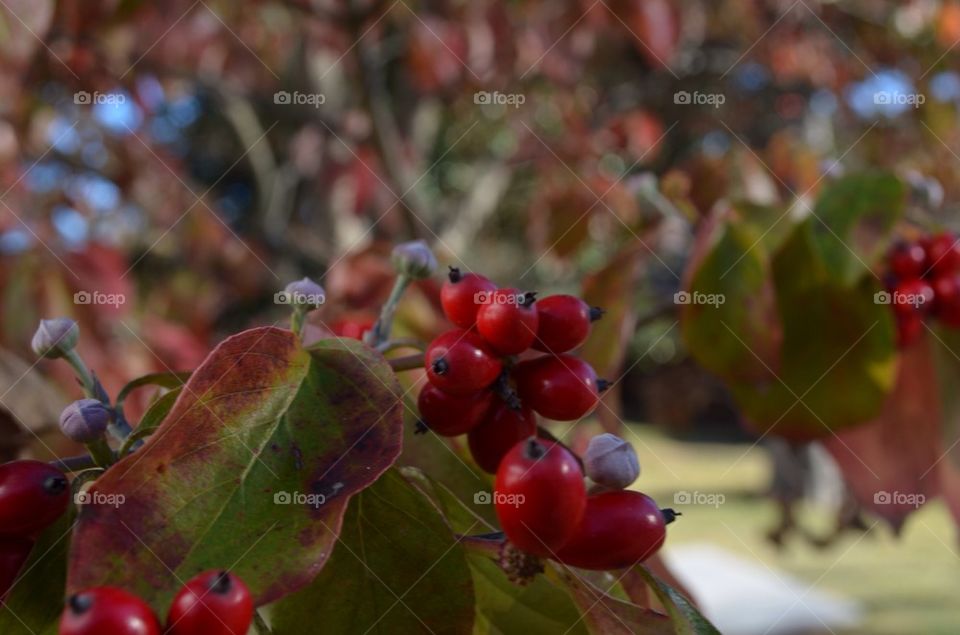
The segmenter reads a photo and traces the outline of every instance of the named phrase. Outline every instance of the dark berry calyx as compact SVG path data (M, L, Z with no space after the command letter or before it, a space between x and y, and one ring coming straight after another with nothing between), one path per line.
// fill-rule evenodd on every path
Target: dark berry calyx
M598 379L596 383L598 391L602 393L609 389L613 384L607 380L603 379Z
M535 437L530 437L526 442L524 449L524 457L530 460L537 460L543 457L546 453L546 447Z
M431 365L433 372L439 375L443 375L449 371L449 364L445 359L441 357L433 362Z
M591 322L595 322L602 318L605 314L606 310L602 308L597 306L592 306L589 311L589 318Z
M529 307L533 305L536 301L537 291L528 291L523 294L519 301L519 306L524 307Z
M226 594L232 587L232 582L231 577L228 571L221 571L213 578L208 587L211 592L219 594Z
M43 487L44 491L52 495L58 495L64 492L69 485L68 481L65 476L54 475L46 478L43 483Z
M448 278L451 283L457 283L462 279L462 275L459 268L451 266L449 266Z
M93 604L93 600L89 595L79 594L80 593L69 596L67 603L70 609L74 614L81 615L90 609Z
M664 519L665 524L670 524L674 522L678 516L682 516L682 513L674 510L670 508L660 509L660 511Z
M414 434L419 435L425 435L429 431L429 427L422 419L418 419L414 425Z

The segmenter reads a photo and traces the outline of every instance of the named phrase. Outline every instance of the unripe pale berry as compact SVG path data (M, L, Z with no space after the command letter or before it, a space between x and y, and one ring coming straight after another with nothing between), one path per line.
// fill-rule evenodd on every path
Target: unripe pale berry
M79 329L75 321L68 318L56 318L47 320L41 320L40 324L32 339L32 349L39 356L51 359L62 357L75 348L79 337Z
M82 399L73 402L65 408L60 417L60 429L66 437L79 443L88 443L101 437L109 424L114 419L111 409L96 399Z
M640 465L635 451L631 444L613 434L605 433L593 437L590 441L584 457L584 471L587 477L596 483L610 489L625 489L639 477L640 471Z

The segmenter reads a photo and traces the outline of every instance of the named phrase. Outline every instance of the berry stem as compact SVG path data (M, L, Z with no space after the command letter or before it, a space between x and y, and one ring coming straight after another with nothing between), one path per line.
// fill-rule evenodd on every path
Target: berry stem
M392 329L392 325L398 304L403 294L412 281L410 277L401 273L397 278L389 297L383 306L379 317L371 329L364 336L364 342L373 347L378 347L388 340Z
M396 372L418 369L424 367L425 359L424 353L419 353L417 354L391 359L388 362L392 369Z
M291 330L297 337L301 336L308 307L302 304L294 304L292 309L291 318Z
M403 348L412 348L421 351L425 351L426 345L424 342L416 338L397 338L395 339L388 340L378 346L377 350L382 353L386 353Z
M83 471L99 466L93 456L85 455L72 457L60 458L49 462L50 465L66 473L73 473Z
M101 436L95 440L86 444L85 445L97 466L106 469L115 461L115 456L103 436Z

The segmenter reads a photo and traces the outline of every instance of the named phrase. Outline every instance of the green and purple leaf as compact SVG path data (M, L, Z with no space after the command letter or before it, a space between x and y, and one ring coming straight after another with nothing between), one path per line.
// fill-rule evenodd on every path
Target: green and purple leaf
M82 508L73 544L84 545L70 554L68 591L110 583L138 593L162 614L183 579L210 568L229 568L247 582L258 605L273 601L306 585L317 575L332 551L349 497L374 482L399 456L402 432L401 405L397 380L382 356L351 340L323 340L304 349L290 331L267 326L243 332L222 342L193 374L166 418L144 446L115 465L91 487L91 494L123 496L120 505L89 504ZM314 497L298 505L295 494Z

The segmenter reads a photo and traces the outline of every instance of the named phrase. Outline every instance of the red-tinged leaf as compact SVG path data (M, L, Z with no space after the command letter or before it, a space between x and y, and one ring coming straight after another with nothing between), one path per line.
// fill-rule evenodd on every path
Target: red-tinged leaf
M867 424L841 432L825 440L825 445L837 462L852 492L860 503L887 521L898 531L907 516L926 500L930 499L939 492L937 464L941 454L940 417L937 374L932 360L929 337L902 352L896 383L878 418Z
M571 597L582 613L582 618L590 634L641 635L671 635L676 632L669 617L652 610L612 596L608 591L593 583L587 574L580 574L567 567L551 562L547 571L548 578L555 579L566 588Z
M259 605L300 588L315 577L331 552L349 496L366 487L394 462L399 453L402 425L398 383L382 357L353 340L322 340L304 350L290 331L267 327L249 330L223 341L193 374L163 424L141 449L117 463L91 487L91 500L114 494L121 505L88 504L82 508L74 542L85 547L71 552L68 583L69 591L110 583L136 592L162 614L182 580L209 568L229 568L246 581ZM314 495L314 499L298 505L293 494Z

